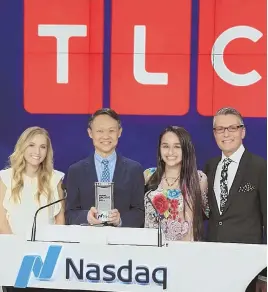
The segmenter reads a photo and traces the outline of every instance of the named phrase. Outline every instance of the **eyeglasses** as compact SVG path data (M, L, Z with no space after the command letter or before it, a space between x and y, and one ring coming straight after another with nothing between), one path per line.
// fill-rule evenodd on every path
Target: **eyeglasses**
M212 129L218 134L220 134L224 133L227 128L228 132L236 132L239 128L243 128L245 126L243 125L232 125L228 127L216 127Z

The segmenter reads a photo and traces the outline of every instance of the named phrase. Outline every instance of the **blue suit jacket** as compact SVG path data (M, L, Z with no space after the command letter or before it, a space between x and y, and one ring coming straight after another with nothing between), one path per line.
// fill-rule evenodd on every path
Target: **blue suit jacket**
M113 178L114 186L114 206L120 213L123 227L143 227L144 221L144 182L143 169L139 163L124 157L117 154L117 159ZM66 210L65 215L67 224L79 225L87 222L87 215L90 208L95 205L95 187L94 183L98 181L96 171L94 159L94 155L91 156L72 165L70 167L68 172L66 185L68 196L66 202Z

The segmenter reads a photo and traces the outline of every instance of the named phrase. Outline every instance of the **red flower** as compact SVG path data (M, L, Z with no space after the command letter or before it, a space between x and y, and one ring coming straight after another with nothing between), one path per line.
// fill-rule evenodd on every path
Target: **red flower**
M162 194L158 194L155 196L154 197L152 201L155 207L159 213L159 214L163 215L168 209L169 205L169 203L166 197Z
M174 199L170 200L171 209L176 210L177 212L178 204L178 200Z

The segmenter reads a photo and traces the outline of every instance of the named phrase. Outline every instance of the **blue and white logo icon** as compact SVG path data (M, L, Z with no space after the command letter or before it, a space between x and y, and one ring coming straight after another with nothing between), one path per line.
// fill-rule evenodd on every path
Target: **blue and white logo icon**
M16 279L14 287L21 288L26 288L28 284L32 272L37 279L41 281L46 281L50 280L53 274L60 253L62 248L63 247L54 245L49 247L44 261L44 263L39 255L26 255L23 259Z

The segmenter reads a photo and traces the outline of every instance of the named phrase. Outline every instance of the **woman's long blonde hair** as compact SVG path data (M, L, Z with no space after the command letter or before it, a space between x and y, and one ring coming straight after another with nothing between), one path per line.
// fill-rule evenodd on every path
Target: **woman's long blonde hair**
M51 203L52 197L52 191L50 185L50 181L52 176L53 168L53 151L52 147L51 140L48 133L45 129L38 127L30 127L25 130L21 135L18 140L15 146L14 152L10 155L9 160L9 167L13 169L12 190L11 198L15 204L20 202L20 193L24 185L23 176L26 166L26 162L24 156L25 151L34 137L37 135L42 135L46 137L47 143L47 153L45 158L39 167L37 175L38 183L38 190L36 194L36 198L39 203L41 194L47 195L47 201Z

